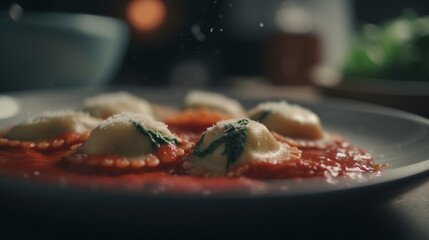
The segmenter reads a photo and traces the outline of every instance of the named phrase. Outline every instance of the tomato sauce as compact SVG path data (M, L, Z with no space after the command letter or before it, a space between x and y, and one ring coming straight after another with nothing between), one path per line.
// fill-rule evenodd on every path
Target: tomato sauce
M136 191L145 191L149 193L160 193L165 192L172 193L177 192L210 194L226 190L239 190L244 187L256 187L262 184L256 181L245 178L239 178L233 179L221 178L205 179L191 176L172 174L168 171L161 170L157 171L140 173L116 174L94 173L85 173L68 168L63 166L61 160L66 151L64 150L54 151L47 153L39 153L32 149L18 148L20 149L0 149L0 175L23 179L34 182L42 182L56 186L65 187L69 186L96 189L100 188L105 189L116 189Z
M314 146L312 147L297 147L302 151L301 158L297 159L293 159L276 164L272 164L264 162L256 163L245 175L248 177L258 179L273 179L296 178L321 177L328 179L341 176L345 176L351 178L358 178L367 173L373 173L377 175L381 174L384 165L376 164L371 155L364 150L352 144L345 139L332 135L333 139L327 146L321 147Z
M149 193L176 192L212 194L212 193L256 188L266 185L266 179L299 179L313 177L317 177L323 180L343 176L354 178L360 177L365 173L381 174L383 165L377 165L371 155L364 150L352 144L343 138L332 135L332 140L325 146L321 147L312 145L308 146L298 147L302 152L301 158L276 163L266 162L251 164L249 170L240 177L224 177L206 178L188 175L182 168L181 157L165 167L155 168L150 171L83 171L64 162L64 155L70 150L66 148L53 148L43 151L33 148L0 146L0 175L7 176L23 179L34 182L42 182L62 187L68 186L89 188L118 189L136 191L144 191ZM168 124L171 131L187 141L195 143L199 140L204 130L215 123L218 119L212 122L205 120L201 122L196 118L192 118L194 122L187 122L170 120ZM156 154L161 158L169 158L173 148L166 146L159 150ZM182 157L186 158L188 153Z

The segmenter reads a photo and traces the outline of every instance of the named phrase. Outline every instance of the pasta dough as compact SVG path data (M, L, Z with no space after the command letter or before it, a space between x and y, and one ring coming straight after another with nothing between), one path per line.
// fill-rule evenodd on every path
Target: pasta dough
M33 117L15 126L3 136L4 138L23 141L32 141L37 142L51 139L68 132L83 133L92 129L101 121L84 113L71 111L57 111L55 112L46 112L38 116Z
M318 139L323 138L324 132L318 116L309 110L296 105L289 104L285 101L281 101L279 102L268 102L259 104L248 112L249 118L261 122L270 130L291 138L314 139Z
M246 115L245 111L239 102L233 99L228 98L220 94L213 93L200 91L190 91L186 96L184 100L184 108L191 108L198 109L203 108L220 111L232 117L237 118L241 118Z
M85 99L81 108L82 111L89 112L93 116L101 118L106 118L114 114L117 114L125 112L130 112L149 115L153 117L153 111L152 107L150 103L144 99L135 96L125 92L116 92L114 93L106 93L102 94L89 98Z
M191 162L196 169L202 169L214 175L220 175L226 172L228 168L237 165L261 161L266 161L273 162L287 160L290 154L289 149L290 146L285 143L279 142L275 139L267 128L263 124L247 119L235 120L227 120L221 121L207 130L197 145L195 150L191 158Z
M97 155L101 154L106 155L111 155L125 157L129 158L140 157L156 151L156 143L160 144L159 142L161 138L167 141L171 140L172 143L179 141L177 136L171 133L165 124L154 120L146 115L131 113L123 113L112 116L100 123L91 133L87 141L81 148L81 152L91 155ZM151 136L145 135L144 131L152 133Z

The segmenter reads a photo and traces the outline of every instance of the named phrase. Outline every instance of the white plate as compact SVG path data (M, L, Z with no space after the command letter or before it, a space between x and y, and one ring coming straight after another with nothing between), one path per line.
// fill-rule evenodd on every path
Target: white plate
M8 195L8 198L0 198L0 206L8 206L7 211L21 210L32 215L38 214L45 219L62 219L69 224L73 224L75 220L100 224L104 226L116 224L120 227L122 216L140 222L157 222L153 219L167 222L180 221L180 216L186 215L188 219L208 220L219 219L242 219L246 216L259 217L287 212L290 215L299 215L331 208L351 208L375 205L409 189L421 182L429 172L429 120L404 112L372 105L331 99L315 103L300 103L316 112L320 117L324 126L327 130L341 135L372 153L377 162L389 164L383 176L358 183L346 181L333 185L320 184L319 180L309 179L287 189L275 190L254 194L223 194L207 196L197 195L153 195L136 192L95 191L80 189L54 187L8 179L0 178L0 192ZM16 114L10 117L4 117L8 114L0 114L0 128L3 129L43 110L54 110L77 107L83 97L103 91L115 91L119 89L78 90L66 90L13 93L0 97L0 106L6 102L9 107L2 109L0 113L15 112L8 108L15 108ZM178 105L186 92L166 89L141 89L131 88L125 90L159 104ZM226 92L231 97L237 96L246 108L256 105L262 99L248 99L240 98L238 93ZM269 184L288 184L288 181L276 181ZM111 219L112 214L119 218Z

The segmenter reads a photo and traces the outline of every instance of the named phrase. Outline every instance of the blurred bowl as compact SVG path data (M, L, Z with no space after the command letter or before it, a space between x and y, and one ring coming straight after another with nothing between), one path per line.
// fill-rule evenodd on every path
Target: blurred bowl
M128 42L129 35L127 25L121 20L109 17L81 14L57 13L24 12L15 16L4 11L0 16L0 91L4 91L56 87L91 86L104 85L113 79L122 62Z
M404 81L383 79L361 78L356 77L352 78L350 77L334 85L328 85L315 82L316 86L321 90L323 94L334 97L344 98L373 103L390 107L396 108L417 114L429 118L429 109L427 105L429 101L429 82L421 81Z

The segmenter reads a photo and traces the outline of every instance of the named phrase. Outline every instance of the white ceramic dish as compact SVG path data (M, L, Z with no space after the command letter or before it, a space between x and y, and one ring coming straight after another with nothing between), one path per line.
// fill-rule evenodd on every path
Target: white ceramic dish
M325 100L317 103L299 103L317 112L327 130L344 136L354 143L370 151L378 163L389 163L383 176L358 183L346 181L333 185L320 184L319 179L309 179L288 187L256 194L221 194L208 196L198 195L157 195L135 192L94 191L86 189L63 188L23 182L0 177L0 193L7 194L9 198L0 198L0 206L7 206L6 213L18 209L23 212L41 216L45 219L63 219L64 223L75 224L75 220L108 226L112 224L122 225L121 219L126 218L134 222L150 222L155 225L157 220L178 223L184 214L190 219L201 221L224 219L262 218L274 215L278 217L286 212L290 216L295 215L311 214L329 209L346 209L376 205L411 188L425 179L429 172L429 120L400 111L356 102ZM0 118L0 130L22 120L27 116L39 113L44 110L52 110L77 107L83 97L103 91L115 91L120 89L108 89L88 90L76 89L15 93L11 93L8 98L0 97L0 106L7 99L7 106L15 106L16 115ZM130 88L125 90L160 104L178 105L186 92L163 89L146 89ZM258 99L241 98L239 93L225 91L227 95L238 98L247 109L264 100ZM276 181L269 184L289 185L289 181ZM2 108L1 112L6 112L8 108Z

